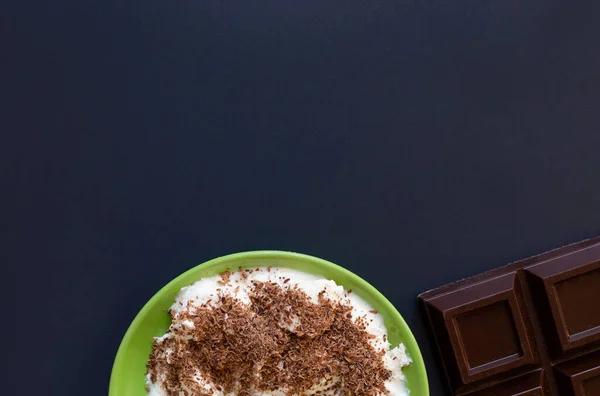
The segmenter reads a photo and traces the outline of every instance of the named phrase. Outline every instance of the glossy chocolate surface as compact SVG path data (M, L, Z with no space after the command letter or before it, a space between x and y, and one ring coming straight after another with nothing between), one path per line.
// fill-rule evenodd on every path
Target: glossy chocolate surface
M453 394L479 396L563 396L600 396L600 237L558 249L426 292L420 295Z

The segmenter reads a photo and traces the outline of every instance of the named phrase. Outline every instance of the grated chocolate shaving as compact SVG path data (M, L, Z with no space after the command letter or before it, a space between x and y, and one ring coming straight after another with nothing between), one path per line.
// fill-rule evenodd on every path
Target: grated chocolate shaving
M374 336L366 332L367 319L363 317L353 320L350 306L327 299L324 291L319 294L319 303L313 303L299 287L266 282L252 281L251 304L246 305L233 298L225 296L201 307L193 307L178 314L178 322L188 320L194 323L194 327L172 326L170 330L176 335L154 344L147 367L152 383L161 382L168 396L191 395L205 396L214 394L209 388L204 388L192 379L199 373L223 392L246 396L256 391L268 391L283 390L286 394L303 396L307 394L372 396L389 394L384 384L392 375L383 365L384 350L375 350L368 341ZM312 393L316 385L322 386L323 391ZM223 275L222 282L229 283L229 275Z

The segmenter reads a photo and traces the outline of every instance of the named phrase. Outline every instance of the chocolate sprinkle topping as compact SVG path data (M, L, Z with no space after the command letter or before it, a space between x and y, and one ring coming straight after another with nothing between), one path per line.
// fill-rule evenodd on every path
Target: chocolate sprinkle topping
M214 394L209 387L204 388L193 378L199 374L221 392L249 395L256 391L282 391L289 395L316 394L370 396L389 394L384 384L392 375L385 367L383 361L384 350L374 350L369 341L373 336L366 331L366 318L352 318L351 306L329 300L324 291L320 293L318 303L313 303L309 297L295 285L253 281L250 294L251 304L245 304L229 296L222 296L200 307L188 305L188 309L180 312L177 318L178 322L188 321L189 326L171 326L170 330L174 335L154 344L147 367L150 379L153 383L160 383L169 396L182 394L203 396ZM223 283L229 282L229 274L221 276ZM317 393L311 393L317 385L324 389Z

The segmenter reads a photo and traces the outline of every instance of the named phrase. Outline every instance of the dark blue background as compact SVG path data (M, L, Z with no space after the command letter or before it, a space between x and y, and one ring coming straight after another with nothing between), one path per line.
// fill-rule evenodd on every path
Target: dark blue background
M184 270L215 256L251 249L285 249L316 255L348 267L377 287L395 304L416 333L428 366L432 395L447 395L417 308L417 293L572 241L600 235L600 2L593 0L432 0L418 1L214 0L62 1L17 2L0 14L3 92L2 130L3 220L9 231L3 243L9 269L16 277L17 321L36 325L18 327L16 341L27 352L16 357L16 368L26 364L31 394L74 395L106 395L111 365L122 335L138 310L157 289Z

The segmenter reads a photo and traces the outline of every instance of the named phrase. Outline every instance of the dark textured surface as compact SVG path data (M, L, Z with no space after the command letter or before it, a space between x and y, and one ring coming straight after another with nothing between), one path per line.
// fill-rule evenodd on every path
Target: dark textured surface
M120 340L137 311L157 289L185 269L213 257L242 250L269 248L294 250L326 258L355 271L382 291L398 308L417 335L428 366L432 395L447 394L417 307L417 293L570 242L600 234L600 50L600 2L594 0L470 1L206 1L42 1L3 3L0 20L2 99L0 143L3 187L1 223L8 229L2 244L10 274L16 277L17 307L35 309L35 326L20 326L16 339L28 352L15 358L19 369L35 354L27 383L32 393L59 395L106 395L111 364ZM31 320L30 314L17 310L15 321Z

